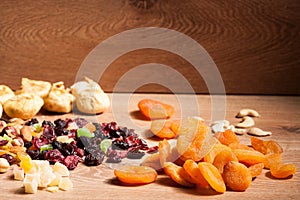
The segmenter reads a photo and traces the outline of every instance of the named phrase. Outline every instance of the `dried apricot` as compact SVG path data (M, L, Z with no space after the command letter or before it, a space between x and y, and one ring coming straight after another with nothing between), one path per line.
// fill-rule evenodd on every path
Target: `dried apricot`
M261 153L257 151L248 150L240 149L234 149L233 152L237 157L239 161L247 165L251 165L259 163L264 163L265 161L265 156Z
M151 126L150 129L153 134L160 138L166 139L170 139L175 138L177 134L171 129L172 122L164 120L154 120L151 122Z
M213 165L218 169L221 174L223 173L223 169L226 164L231 161L235 161L238 162L238 160L234 153L231 150L226 149L222 150L220 153L219 152L216 156L213 162Z
M197 163L195 161L188 159L190 160L186 160L183 166L183 167L187 173L191 176L194 181L194 183L201 187L207 188L209 185L207 181L206 181L198 167Z
M181 125L181 121L179 120L173 120L171 123L171 129L177 136L180 127Z
M250 185L252 181L252 177L250 172L248 168L244 165L241 163L233 161L230 161L229 163L225 165L223 175L224 180L227 186L229 186L232 190L237 191L245 191Z
M163 103L162 102L150 99L144 99L140 101L139 100L138 107L139 109L142 114L149 119L163 119L171 117L174 113L174 107L170 105Z
M264 154L275 153L282 153L283 151L282 147L275 141L271 140L267 141L264 141L260 139L255 137L251 137L251 144L254 149Z
M272 154L274 153L265 155L265 159L264 166L266 169L271 169L269 168L273 165L279 165L280 162L281 164L281 154L276 154L278 153Z
M181 185L187 187L193 187L194 185L193 183L189 182L185 176L187 175L182 171L185 170L181 167L171 162L166 162L164 166L164 171L172 180Z
M184 160L191 159L195 161L198 161L202 159L211 149L215 143L217 141L209 139L212 138L210 134L209 128L205 125L200 120L196 118L191 117L184 121L183 121L178 132L178 137L176 146L178 151L181 155L181 156ZM204 142L205 146L203 147Z
M232 149L240 149L251 150L255 150L253 148L248 146L244 144L238 143L232 143L227 146L230 147Z
M232 130L228 129L223 132L219 132L215 133L215 135L214 136L223 144L227 146L232 143L239 143L239 140L237 136Z
M211 151L207 154L205 155L203 160L206 162L213 163L214 160L217 154L218 154L222 151L227 149L228 150L230 151L231 149L227 146L220 143L216 143L213 147Z
M169 143L165 138L164 140L159 142L158 146L158 150L160 158L160 162L161 166L164 166L164 164L167 160L167 159L169 156L171 152L171 147Z
M273 177L281 179L282 178L289 178L287 177L291 176L296 173L297 170L295 165L293 164L280 164L278 165L274 165L270 167L270 172Z
M205 179L214 190L220 193L224 193L226 191L226 187L221 175L216 167L210 163L206 162L199 162L198 165L198 167L201 173Z
M253 165L252 165L249 167L248 168L251 174L252 178L259 176L262 172L264 167L264 164L262 163L258 163Z
M119 168L114 170L114 173L115 175L121 182L129 184L145 184L150 183L155 181L157 177L157 172L152 168L145 166L138 166L124 165Z

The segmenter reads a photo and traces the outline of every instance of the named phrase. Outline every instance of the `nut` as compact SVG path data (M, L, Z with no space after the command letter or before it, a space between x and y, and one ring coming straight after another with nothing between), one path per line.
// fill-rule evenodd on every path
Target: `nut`
M240 128L235 128L234 131L237 135L242 135L247 133L248 131L248 129Z
M32 130L30 126L26 126L26 125L22 127L20 131L20 132L22 136L25 141L31 141L32 139Z
M248 116L244 116L246 117L243 117L241 122L235 125L235 127L242 128L249 128L255 125L255 124L254 120L250 117Z
M7 172L10 167L10 165L8 161L4 158L0 158L0 173L4 173Z
M2 104L0 104L0 119L2 117L3 109Z
M263 131L262 129L255 127L253 127L249 129L248 133L249 135L260 136L267 136L272 135L272 132L268 131Z
M18 137L12 140L12 145L15 146L20 146L20 147L24 146L24 142L22 138L20 137Z
M2 131L7 125L7 123L5 121L1 120L0 121L0 132L2 132Z
M214 133L219 132L223 132L228 129L232 129L231 130L235 127L231 125L230 126L230 122L226 120L216 120L218 121L213 121L215 122L211 123L211 128Z
M19 134L19 133L15 127L11 126L7 126L3 129L2 133L7 135L12 138L16 138Z
M260 114L256 111L252 109L241 109L236 116L238 118L244 117L247 116L256 117L260 117Z

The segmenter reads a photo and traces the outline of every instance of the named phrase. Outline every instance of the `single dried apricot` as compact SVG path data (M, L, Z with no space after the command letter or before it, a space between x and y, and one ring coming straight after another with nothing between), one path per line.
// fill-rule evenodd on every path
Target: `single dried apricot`
M213 163L214 160L217 154L219 154L221 151L226 150L230 151L231 149L227 146L220 143L216 143L213 147L211 151L207 154L204 156L203 160L206 162Z
M171 162L166 162L164 166L164 171L172 180L181 185L187 187L192 187L195 185L187 180L188 179L186 175L188 175L183 172L184 169L181 167Z
M289 178L287 177L291 176L296 173L297 170L295 165L293 164L280 164L276 165L272 165L270 168L270 172L273 177L281 179L282 178Z
M142 114L149 119L163 119L171 117L174 113L174 107L170 105L163 103L162 102L150 99L144 99L140 101L139 100L138 107L139 109Z
M115 175L121 182L129 184L145 184L150 183L155 181L157 177L157 173L153 168L145 166L138 166L124 165L119 168L114 170L114 173Z
M281 162L281 154L276 153L273 153L265 155L265 159L264 166L266 169L270 169L271 166L273 165L273 166L275 165L276 166L280 164Z
M168 161L167 160L170 155L171 151L171 147L169 143L165 138L164 140L159 142L158 146L158 150L160 158L160 162L161 166L164 166L164 163Z
M220 193L224 193L226 191L226 187L221 175L216 167L210 163L206 162L199 162L198 165L198 167L201 173L205 179L214 190Z
M232 143L239 143L239 140L237 136L232 130L228 129L223 132L219 132L215 133L215 135L214 136L223 144L227 146Z
M231 161L225 165L223 175L224 180L227 186L229 186L232 190L237 191L245 191L250 185L252 181L252 177L250 172L248 168L244 165L241 163L233 161Z
M253 178L258 176L262 173L264 166L264 164L262 163L258 163L253 165L252 165L249 167L248 168L252 177Z
M187 173L191 176L194 181L194 183L201 187L207 188L209 185L207 181L206 181L198 167L197 163L194 161L189 159L188 161L187 159L183 165L183 167Z
M265 161L265 155L257 151L248 150L240 149L234 149L233 152L237 157L239 161L247 165L251 165L259 163L264 163Z
M166 139L170 139L175 138L177 134L171 129L172 122L164 120L154 120L151 122L151 126L150 129L153 134L160 138Z
M226 164L231 161L235 161L238 162L238 160L234 153L230 150L229 149L225 149L223 150L219 153L216 156L213 162L213 165L218 169L221 174L223 173L223 169Z
M260 139L255 137L251 137L251 144L254 149L264 154L275 153L282 153L283 151L282 147L275 141L271 140L267 141L264 141Z
M255 150L253 148L248 146L244 144L238 143L232 143L227 146L230 147L232 149L240 149L251 150Z
M195 161L198 161L202 159L211 149L215 143L216 141L209 139L212 138L210 134L209 128L205 125L200 120L196 118L191 117L184 121L183 121L178 132L178 137L176 146L179 153L184 160L191 159ZM205 147L203 147L204 142L205 143Z

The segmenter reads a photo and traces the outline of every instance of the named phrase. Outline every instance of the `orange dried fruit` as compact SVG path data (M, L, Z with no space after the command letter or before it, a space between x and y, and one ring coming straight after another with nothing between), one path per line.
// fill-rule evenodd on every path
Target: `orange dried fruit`
M251 165L259 163L264 163L265 161L265 155L264 155L258 151L247 150L241 149L234 149L233 152L237 157L239 161L245 164L250 166Z
M173 120L171 123L171 127L170 127L173 132L177 135L181 125L181 121L179 120Z
M250 185L252 181L252 177L250 172L248 168L244 165L241 163L233 161L231 161L225 165L223 175L224 180L227 186L229 186L232 190L237 191L245 191Z
M207 181L206 181L198 167L198 164L194 161L189 159L188 161L187 159L183 165L183 167L188 174L192 177L194 183L201 187L207 188L209 185Z
M163 103L162 102L150 99L144 99L140 101L139 100L138 107L140 111L146 118L151 119L163 119L171 117L174 113L174 107L170 105Z
M251 150L255 150L253 148L248 146L244 144L238 143L232 143L227 146L230 147L232 149L240 149Z
M122 182L124 183L136 185L134 184L145 184L153 182L157 179L157 173L153 168L145 166L139 166L126 165L119 167L120 168L114 170L114 173L117 178Z
M221 151L226 150L230 151L231 149L227 146L220 143L216 143L213 147L211 151L206 155L204 157L203 161L211 163L213 163L214 160L217 154L219 154Z
M269 154L265 155L265 159L264 166L266 169L271 169L269 168L273 165L279 165L280 162L281 164L281 154L275 153L271 153L273 154Z
M167 160L170 155L171 151L171 147L169 143L165 138L164 140L159 142L158 146L158 150L160 159L160 162L161 166L164 166L164 163L168 161Z
M258 163L253 165L252 165L249 167L248 168L252 177L253 178L258 176L262 173L264 166L264 164L262 163Z
M232 143L239 143L239 140L237 136L232 130L228 129L223 132L218 132L213 135L223 144L227 146Z
M267 141L264 141L260 139L255 137L251 137L251 144L254 149L264 154L275 153L282 153L283 151L282 147L275 141L271 140Z
M150 129L153 134L160 138L167 139L171 139L176 137L177 135L171 128L172 122L164 120L153 120L151 123Z
M188 181L187 174L184 173L183 168L171 162L166 162L164 166L164 171L172 180L181 185L187 187L193 187L194 185L194 184Z
M295 165L293 164L280 164L276 165L272 165L270 168L270 172L273 177L281 179L290 177L291 176L295 174L297 170Z
M214 190L220 193L224 193L226 191L226 187L222 177L218 170L215 166L210 163L206 162L199 162L198 165L198 167L201 173L205 179Z
M213 165L218 169L221 174L223 173L224 166L229 162L231 161L235 161L238 162L238 160L234 153L231 150L226 149L222 150L220 153L219 152L216 156L213 162Z
M216 142L216 141L211 135L208 127L204 124L199 119L192 117L191 117L186 120L183 121L178 131L178 135L177 144L176 146L179 153L184 160L191 159L195 161L198 161L202 159L213 147Z

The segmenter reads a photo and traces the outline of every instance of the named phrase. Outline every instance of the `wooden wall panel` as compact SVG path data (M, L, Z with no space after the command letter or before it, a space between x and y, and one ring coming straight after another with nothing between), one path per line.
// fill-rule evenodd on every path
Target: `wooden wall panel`
M34 79L48 80L52 82L63 80L67 86L71 85L81 64L90 51L103 41L112 36L123 31L136 28L153 26L166 28L182 32L195 40L204 47L214 60L221 74L228 94L300 94L299 74L300 62L300 2L296 0L178 0L90 0L86 1L52 0L35 1L31 0L18 1L14 0L1 0L0 5L0 84L6 84L15 89L19 88L21 77L28 77ZM171 53L151 49L135 51L122 56L113 62L102 77L99 82L105 91L112 91L119 78L130 69L138 65L151 62L160 63L170 66L182 73L191 84L197 93L208 93L207 88L202 78L187 61ZM138 92L170 92L166 88L155 85L148 85L140 88ZM120 92L128 91L125 86Z

